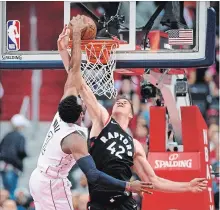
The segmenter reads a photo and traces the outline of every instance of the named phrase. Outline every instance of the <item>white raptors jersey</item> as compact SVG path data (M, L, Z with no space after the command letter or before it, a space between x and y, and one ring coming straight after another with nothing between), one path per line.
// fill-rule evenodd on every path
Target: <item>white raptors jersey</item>
M55 178L65 178L67 177L70 170L75 163L76 162L72 155L73 154L67 154L62 151L61 147L61 143L64 138L70 134L76 131L81 135L87 138L87 128L84 128L79 126L75 124L68 124L62 121L58 113L56 113L46 137L43 144L38 161L38 165L37 167L43 172Z

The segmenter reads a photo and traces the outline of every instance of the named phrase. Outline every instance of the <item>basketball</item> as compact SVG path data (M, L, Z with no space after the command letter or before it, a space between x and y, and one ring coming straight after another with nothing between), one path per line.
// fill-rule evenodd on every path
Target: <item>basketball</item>
M87 40L94 39L96 37L97 29L96 25L92 18L91 18L87 16L83 16L84 20L85 21L83 22L88 24L88 26L83 32L82 30L81 39L83 40ZM70 32L70 39L72 39L72 29ZM70 26L70 23L68 27L71 29L72 26Z
M97 29L95 22L90 17L86 16L84 16L84 22L88 24L88 25L87 29L83 32L82 33L81 39L83 40L87 40L94 39L96 37Z

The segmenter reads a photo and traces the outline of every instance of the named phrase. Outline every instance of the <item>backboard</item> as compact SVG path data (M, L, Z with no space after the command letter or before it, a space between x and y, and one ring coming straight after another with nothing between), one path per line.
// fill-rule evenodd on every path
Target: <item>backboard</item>
M212 65L214 61L215 29L215 13L213 9L209 8L209 2L165 2L167 3L152 1L112 1L92 2L81 0L82 1L52 2L0 2L0 29L2 33L0 40L0 69L26 69L30 68L39 69L59 69L64 67L57 51L56 41L62 30L64 24L68 23L71 17L79 14L83 14L92 17L97 23L99 37L114 35L126 42L120 45L116 53L116 62L117 68L175 68L200 67ZM21 43L19 47L12 44L17 42ZM18 31L14 33L15 27ZM85 53L82 60L85 60Z

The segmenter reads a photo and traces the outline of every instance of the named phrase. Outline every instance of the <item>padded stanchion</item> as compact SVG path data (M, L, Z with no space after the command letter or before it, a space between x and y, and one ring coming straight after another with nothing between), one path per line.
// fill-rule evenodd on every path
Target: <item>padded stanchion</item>
M166 111L165 107L151 107L150 110L150 116L153 116L151 117L150 118L150 138L153 139L152 143L150 143L150 151L159 152L165 152L166 150L165 139L166 119L165 117Z
M189 192L181 193L166 193L154 191L154 195L149 195L145 194L142 205L142 210L214 210L213 197L209 161L209 157L207 137L207 126L197 106L191 106L187 107L181 107L182 130L183 136L183 144L184 152L161 152L161 145L166 146L164 145L165 139L165 128L162 130L156 129L155 122L160 128L164 127L165 119L165 112L162 116L161 107L156 111L157 107L153 107L150 111L150 135L150 150L148 160L158 176L175 181L182 181L187 182L195 178L203 177L208 179L209 181L207 190L201 193L193 193ZM160 121L154 122L158 117L160 117ZM160 143L158 140L160 137Z

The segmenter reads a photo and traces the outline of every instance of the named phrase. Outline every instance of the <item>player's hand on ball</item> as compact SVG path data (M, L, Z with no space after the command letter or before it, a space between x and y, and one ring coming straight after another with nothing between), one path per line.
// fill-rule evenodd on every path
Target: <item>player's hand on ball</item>
M68 25L65 25L62 32L59 36L58 40L57 41L58 50L60 51L65 50L68 48L69 41L70 29L66 26Z
M196 178L192 180L189 182L189 191L193 192L194 193L200 192L204 191L207 187L208 181L204 178Z
M153 189L153 184L149 182L142 182L137 180L135 181L130 182L130 191L136 193L141 193L154 194L148 190L150 189Z
M80 30L78 31L82 32L89 26L87 25L89 24L85 23L84 18L86 16L82 15L77 15L77 16L72 18L69 24L72 28L72 30Z

